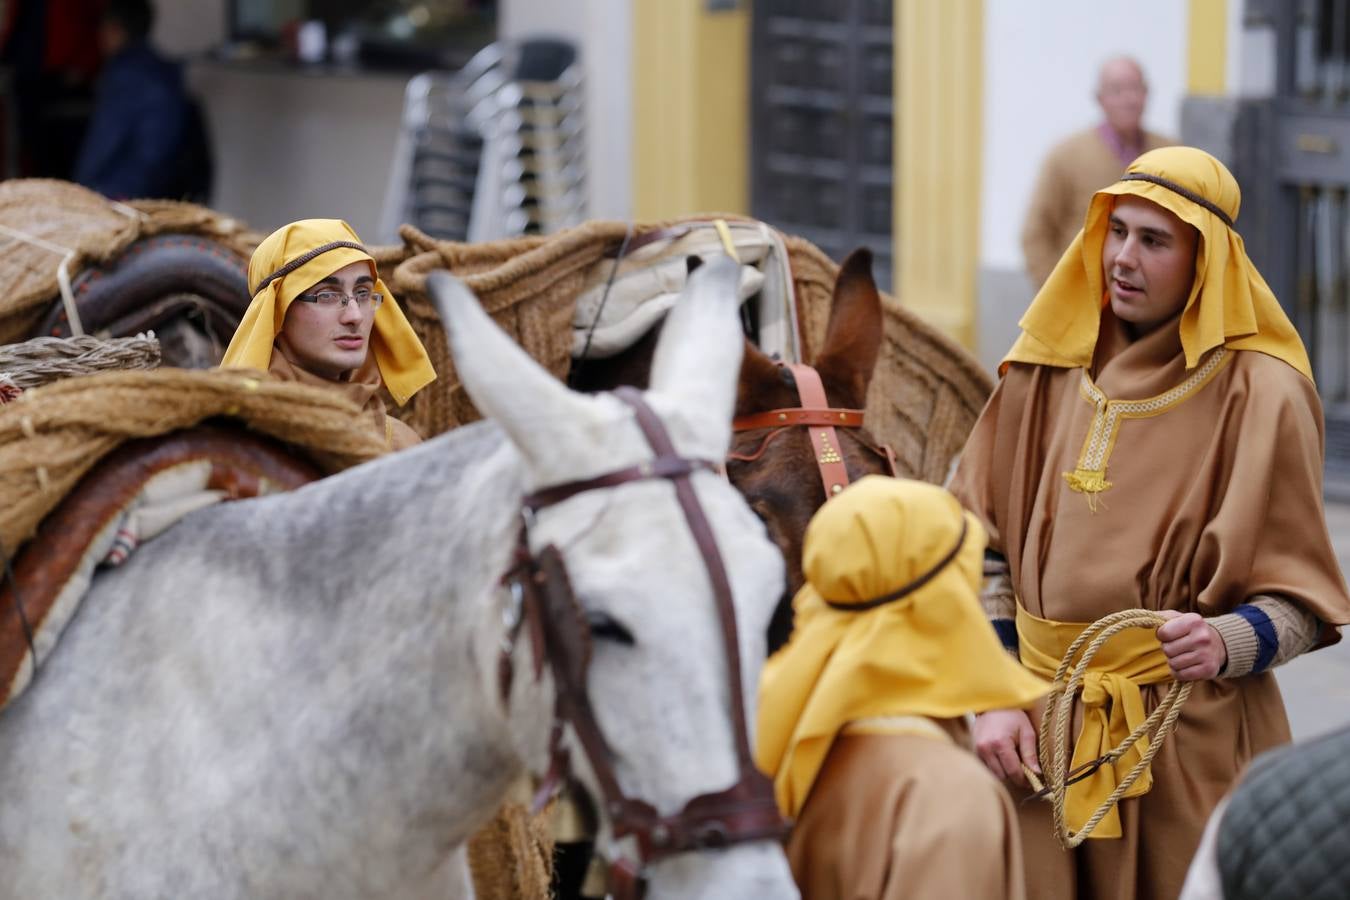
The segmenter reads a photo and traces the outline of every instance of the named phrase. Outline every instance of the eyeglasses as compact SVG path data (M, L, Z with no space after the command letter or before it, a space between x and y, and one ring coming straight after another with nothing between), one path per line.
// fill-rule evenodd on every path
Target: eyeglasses
M365 287L359 287L351 294L332 289L324 289L310 293L297 295L297 300L315 304L324 309L346 308L348 301L354 301L360 311L367 312L377 310L382 304L384 296Z

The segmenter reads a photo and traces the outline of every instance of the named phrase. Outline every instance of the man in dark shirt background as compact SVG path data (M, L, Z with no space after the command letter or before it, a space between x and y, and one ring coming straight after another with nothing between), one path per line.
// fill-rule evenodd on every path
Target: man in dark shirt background
M99 38L105 61L97 82L94 111L76 163L74 180L113 199L142 198L203 199L200 168L201 136L201 123L185 89L181 67L156 51L148 41L155 14L149 0L108 0L100 21Z

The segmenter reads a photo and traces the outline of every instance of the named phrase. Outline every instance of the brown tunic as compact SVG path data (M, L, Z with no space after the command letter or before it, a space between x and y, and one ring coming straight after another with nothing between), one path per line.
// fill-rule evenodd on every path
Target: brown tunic
M336 381L318 376L298 366L286 356L279 343L274 349L268 369L269 374L281 380L298 382L331 390L337 390L368 413L372 428L388 443L390 450L395 451L420 443L422 439L411 427L386 413L379 391L382 384L378 367L373 354L368 354L365 363L353 373L348 381Z
M1104 141L1096 126L1067 137L1049 151L1040 171L1024 223L1021 236L1027 271L1035 287L1043 285L1053 268L1084 224L1085 213L1095 192L1120 178L1127 166ZM1150 132L1144 132L1141 153L1172 144L1172 140Z
M1006 791L971 753L954 743L925 735L843 733L834 742L788 842L788 859L804 900L948 900L952 897L984 900L1021 900L1025 897L1016 816ZM958 740L967 736L964 721L944 720L940 723Z
M1290 365L1259 352L1216 349L1191 372L1185 371L1176 319L1132 343L1107 307L1094 361L1093 383L1110 400L1143 400L1163 395L1206 367L1214 353L1223 353L1210 378L1190 391L1124 410L1114 429L1097 427L1106 448L1106 490L1090 498L1071 489L1063 474L1082 467L1095 411L1082 370L1013 364L989 401L962 456L951 490L987 524L991 548L1007 556L1014 588L1028 612L1057 621L1089 622L1120 609L1196 611L1208 617L1228 612L1254 594L1288 597L1330 624L1350 622L1350 601L1326 531L1321 490L1323 433L1320 403L1313 385ZM1290 739L1287 721L1275 679L1268 673L1196 683L1175 730L1154 760L1152 792L1119 805L1125 835L1119 840L1089 840L1075 852L1062 851L1052 835L1048 804L1019 805L1030 897L1041 898L1176 898L1208 814L1253 755ZM1166 685L1144 687L1146 709L1153 710ZM1339 639L1339 632L1326 628L1322 645Z

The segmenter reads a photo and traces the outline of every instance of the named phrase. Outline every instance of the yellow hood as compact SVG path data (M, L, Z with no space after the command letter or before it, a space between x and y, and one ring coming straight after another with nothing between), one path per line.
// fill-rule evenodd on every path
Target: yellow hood
M222 360L221 367L244 367L267 370L273 353L273 344L282 327L288 307L294 298L336 271L359 260L369 262L376 289L388 300L376 312L370 345L383 382L396 402L402 405L436 376L429 357L387 286L380 279L373 259L365 250L355 232L344 220L312 219L291 223L272 233L256 249L250 261L248 279L253 298Z
M986 537L983 528L946 490L923 482L869 475L828 501L811 520L805 536L803 560L807 582L794 599L795 629L790 642L767 662L760 684L756 762L775 781L776 798L784 814L795 816L802 807L837 733L850 722L871 717L915 715L950 719L991 709L1028 707L1050 688L1004 651L978 602ZM900 591L904 596L876 603Z
M1002 363L1018 362L1070 368L1091 366L1106 295L1102 266L1102 254L1115 197L1126 193L1152 201L1197 229L1199 234L1194 285L1180 318L1180 336L1187 369L1195 367L1206 352L1218 346L1262 352L1282 360L1312 380L1308 355L1298 334L1259 272L1248 258L1241 236L1224 218L1236 223L1241 193L1234 177L1218 160L1203 151L1188 147L1167 147L1147 152L1132 163L1121 180L1095 193L1082 228L1019 323L1023 332Z

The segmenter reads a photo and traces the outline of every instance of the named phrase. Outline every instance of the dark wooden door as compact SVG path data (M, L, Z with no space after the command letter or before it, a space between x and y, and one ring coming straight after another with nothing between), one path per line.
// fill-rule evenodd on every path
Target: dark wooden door
M868 246L874 253L876 278L884 290L892 285L893 99L893 0L755 0L752 11L752 72L751 201L753 215L783 230L810 239L838 261L856 246Z

